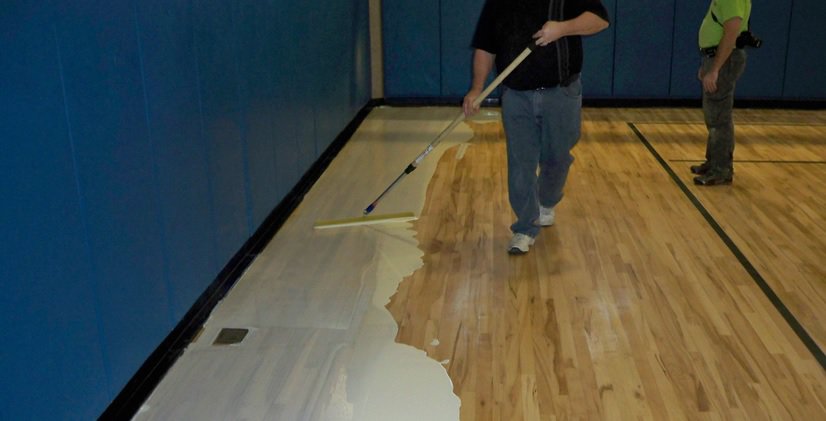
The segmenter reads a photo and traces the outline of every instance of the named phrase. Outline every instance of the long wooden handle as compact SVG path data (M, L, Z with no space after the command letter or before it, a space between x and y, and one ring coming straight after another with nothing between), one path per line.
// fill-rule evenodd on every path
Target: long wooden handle
M496 89L506 77L529 56L536 46L531 44L527 47L493 80L473 102L473 107L476 108L490 95L492 91ZM461 112L437 137L430 144L427 149L414 160L415 165L418 165L425 156L437 145L460 123L465 119L464 112Z
M535 48L535 44L532 44L527 47L503 70L479 96L473 103L474 108L479 106L484 99L508 76L509 76L511 72L527 58Z
M365 216L371 213L375 208L383 197L388 193L408 174L414 171L425 157L466 117L463 110L427 147L423 152L419 154L395 180L362 212ZM510 63L473 102L474 108L478 107L485 98L520 64L526 59L537 46L531 44Z

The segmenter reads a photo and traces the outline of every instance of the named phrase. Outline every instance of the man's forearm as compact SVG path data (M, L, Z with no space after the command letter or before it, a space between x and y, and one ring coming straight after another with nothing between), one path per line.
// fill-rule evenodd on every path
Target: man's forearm
M608 22L592 12L585 12L575 18L567 21L561 22L562 26L562 36L583 35L591 35L599 32L605 29L609 26Z
M609 23L605 20L591 12L585 12L575 18L565 21L547 21L540 30L533 35L536 44L540 46L545 46L557 40L567 36L578 35L589 35L594 34L608 27Z
M712 68L713 71L719 71L728 59L733 51L736 47L736 41L739 34L741 22L741 18L738 17L727 20L723 25L724 33L722 38L717 47L715 58Z

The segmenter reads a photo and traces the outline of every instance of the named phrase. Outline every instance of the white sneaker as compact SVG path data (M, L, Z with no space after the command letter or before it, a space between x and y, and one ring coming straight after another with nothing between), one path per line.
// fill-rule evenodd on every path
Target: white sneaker
M525 234L518 233L513 235L508 247L508 254L523 254L528 252L531 245L534 245L535 239Z
M555 221L555 211L553 207L548 208L540 206L539 209L539 216L538 221L540 226L552 226Z

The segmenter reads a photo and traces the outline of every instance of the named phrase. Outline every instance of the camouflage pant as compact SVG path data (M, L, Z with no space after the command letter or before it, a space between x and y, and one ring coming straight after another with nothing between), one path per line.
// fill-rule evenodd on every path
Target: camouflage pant
M708 135L706 153L706 159L711 169L721 171L731 171L733 167L734 133L734 126L732 116L735 86L745 67L747 55L744 49L735 49L719 72L717 83L717 91L713 93L703 92L703 109ZM715 57L704 57L702 65L704 73L710 69Z

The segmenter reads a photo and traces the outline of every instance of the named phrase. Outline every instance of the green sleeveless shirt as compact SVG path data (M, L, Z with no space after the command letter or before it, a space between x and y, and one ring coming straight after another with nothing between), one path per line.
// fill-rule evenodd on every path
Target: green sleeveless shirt
M737 17L742 18L740 32L747 30L751 9L751 0L712 0L710 7L704 18L699 31L699 47L702 48L717 46L722 38L723 34L723 23L732 18Z

